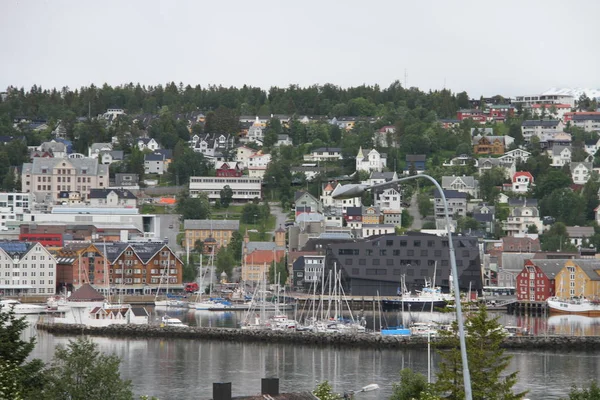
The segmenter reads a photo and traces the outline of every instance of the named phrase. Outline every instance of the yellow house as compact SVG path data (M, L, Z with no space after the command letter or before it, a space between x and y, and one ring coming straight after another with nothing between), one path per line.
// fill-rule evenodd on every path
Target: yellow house
M233 232L239 231L239 221L231 220L184 220L185 239L184 246L189 246L189 248L193 248L197 240L204 242L209 239L214 240L217 248L224 247L230 243Z
M575 297L584 297L590 299L600 298L600 260L590 259L576 259L572 260L567 260L564 267L557 273L555 280L555 292L557 297L564 299Z
M379 224L381 221L381 215L380 211L378 207L365 207L363 211L362 219L362 223L365 224Z

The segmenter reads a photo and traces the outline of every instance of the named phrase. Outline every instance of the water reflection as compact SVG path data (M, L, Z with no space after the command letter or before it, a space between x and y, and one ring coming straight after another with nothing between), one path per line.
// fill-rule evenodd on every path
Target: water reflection
M132 380L136 394L155 395L163 400L177 398L210 399L213 382L232 382L234 395L255 394L260 392L260 378L270 376L279 376L282 391L293 391L312 389L318 381L329 380L337 392L356 389L374 382L382 386L380 391L362 394L360 399L371 400L388 398L391 393L393 382L397 382L399 370L408 367L427 375L427 350L384 350L320 348L294 345L239 343L193 340L150 339L146 340L92 337L103 352L116 354L123 359L121 369L124 377ZM567 395L571 385L587 385L590 379L597 379L600 371L599 352L512 352L511 371L519 370L518 390L530 390L528 397L532 399L558 399ZM543 330L550 329L576 335L578 331L570 326L582 326L582 332L598 333L598 319L554 317L547 319L536 317L500 315L502 323ZM202 326L234 326L241 317L242 313L185 312L169 313L191 324ZM30 327L26 335L37 335L37 343L33 356L50 362L55 346L67 343L69 338L50 335ZM432 369L435 374L438 355L433 353ZM396 323L394 315L387 315L387 320ZM443 320L452 316L442 314L438 317ZM160 310L152 310L155 317L160 314ZM370 324L375 320L372 313L369 317ZM29 317L33 323L36 317Z

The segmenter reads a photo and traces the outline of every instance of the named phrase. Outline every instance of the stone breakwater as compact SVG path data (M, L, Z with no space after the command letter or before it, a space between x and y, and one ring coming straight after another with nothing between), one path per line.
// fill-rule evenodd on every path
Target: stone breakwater
M323 346L365 348L379 349L422 348L427 348L427 337L384 336L371 334L338 334L288 331L246 330L231 328L215 328L193 327L184 328L174 327L164 327L149 325L114 325L106 327L91 327L82 325L37 323L37 329L58 335L84 335L139 339L146 338L206 340L220 341L265 343L279 343L315 346ZM524 350L600 350L600 337L532 336L506 337L502 346L507 349ZM437 343L436 339L432 337L432 342Z

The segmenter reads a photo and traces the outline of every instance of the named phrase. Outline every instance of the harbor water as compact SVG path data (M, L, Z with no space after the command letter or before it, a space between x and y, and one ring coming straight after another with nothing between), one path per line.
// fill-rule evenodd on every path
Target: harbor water
M318 382L328 380L337 392L354 390L372 383L378 384L382 388L376 392L361 393L356 399L384 399L389 397L402 368L409 368L427 375L428 363L426 350L390 350L342 349L279 344L238 343L194 340L124 339L92 337L103 352L116 354L122 359L121 370L123 377L132 380L135 393L155 396L161 399L211 399L212 382L232 382L233 396L260 393L260 379L264 377L279 377L281 391L299 391L313 389ZM600 354L592 352L567 352L557 351L511 351L512 359L509 372L519 370L517 390L529 390L529 399L558 399L567 395L572 385L588 385L590 380L598 378L600 371ZM586 335L600 335L600 319L569 316L550 317L520 316L499 314L502 324L519 326L537 334ZM237 312L183 311L169 310L169 315L179 318L190 325L220 327L234 327L242 320L243 313ZM32 325L26 335L36 335L37 343L32 356L49 362L57 345L67 344L70 338L56 336L37 330ZM374 327L397 324L403 317L397 313L374 314L364 313L368 328ZM427 313L413 313L410 317L415 323L433 319L441 322L449 322L453 314ZM433 380L439 356L433 350L430 362ZM159 319L165 312L149 308L153 320ZM29 320L34 324L38 317L30 316Z

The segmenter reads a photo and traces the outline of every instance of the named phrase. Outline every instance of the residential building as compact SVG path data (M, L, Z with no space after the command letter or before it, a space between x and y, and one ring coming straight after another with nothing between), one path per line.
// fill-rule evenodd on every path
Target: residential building
M563 268L556 274L555 283L555 290L556 296L563 299L567 299L575 297L582 297L590 299L597 299L600 292L600 266L599 260L579 259L571 259L566 261Z
M507 220L503 222L503 228L507 235L508 236L514 236L528 233L529 226L535 226L538 232L543 232L543 226L537 205L528 205L526 200L523 206L511 207L509 202L510 211Z
M88 157L93 158L99 158L103 152L104 153L110 152L114 149L112 143L93 143L88 149Z
M450 265L447 238L428 234L410 232L404 236L386 235L369 238L335 242L326 244L327 268L331 269L335 265L343 270L343 275L347 277L345 291L355 296L396 296L403 275L408 290L421 290L426 280L430 281L435 277L434 286L441 286L445 292L449 290ZM482 287L481 266L477 239L465 236L454 236L453 241L456 252L459 285L462 290L473 290L480 291Z
M470 133L471 137L472 138L476 136L494 136L494 130L493 128L483 127L479 128L475 127L470 129Z
M572 151L570 146L554 145L552 149L548 151L551 158L551 166L560 167L571 163Z
M316 254L312 255L306 254L299 257L294 264L294 271L300 271L304 274L294 274L304 279L299 280L295 283L298 287L302 287L307 290L316 285L319 285L322 281L325 268L325 256Z
M521 171L514 174L512 178L512 191L516 193L526 193L533 187L534 179L530 172L526 171Z
M248 169L249 177L254 178L258 178L263 179L267 168L271 160L271 154L264 154L260 151L253 155L248 158Z
M593 166L591 162L570 162L570 168L572 179L574 184L583 185L589 180L593 171Z
M476 167L478 167L479 164L478 159L464 154L457 157L453 158L447 162L443 163L443 166L447 167L452 166L463 166L472 165Z
M52 202L59 201L60 191L77 191L81 193L82 198L87 199L91 188L105 188L109 186L109 171L107 165L100 165L97 159L83 158L78 159L74 158L61 159L51 158L35 158L32 163L24 163L21 174L22 192L34 194L38 200L46 200Z
M184 246L193 249L197 240L204 241L210 237L216 241L217 248L226 247L231 241L234 232L238 232L240 228L240 222L237 220L191 220L184 220L185 242Z
M123 173L115 173L115 179L114 188L120 188L139 189L139 174Z
M379 172L375 171L370 174L369 178L365 181L361 182L370 186L382 183L394 181L398 179L398 175L395 171L385 172Z
M534 118L539 117L537 118L549 117L555 119L564 120L565 114L571 112L573 107L569 104L533 104L530 108L531 113Z
M385 225L401 226L402 220L402 212L398 209L386 209L382 210L382 212L383 216L382 223Z
M67 146L64 143L53 140L49 142L44 142L39 146L36 149L41 152L45 152L50 153L52 157L57 158L64 158L68 156Z
M18 224L24 220L23 215L30 213L30 211L34 206L34 201L32 193L20 193L2 192L0 195L0 231L2 231L18 229Z
M516 165L519 162L526 162L531 155L531 153L522 149L518 148L506 152L499 158L502 162L511 163Z
M275 143L275 147L286 146L292 146L293 144L292 140L290 136L286 134L279 134L277 138L277 142Z
M516 283L515 290L518 302L544 302L550 297L555 296L555 279L559 272L565 265L568 259L531 259L526 260L522 271L517 276L515 281Z
M290 168L292 174L299 173L304 174L307 181L311 181L318 175L322 174L327 170L323 167L319 167L316 163L306 163L299 166L295 166Z
M248 162L249 158L258 152L257 150L250 148L246 146L239 146L236 150L235 160L240 166L243 169L248 167Z
M89 203L91 207L114 207L135 208L137 205L137 197L127 189L106 189L91 189L89 195Z
M446 190L455 190L459 192L467 194L473 198L478 198L479 194L479 181L472 176L443 176L441 184L442 188Z
M304 161L324 162L331 161L338 161L342 159L342 153L341 148L331 148L327 147L325 148L319 148L312 150L311 154L304 155Z
M385 189L376 195L375 206L379 207L382 211L391 210L401 212L402 208L402 198L401 191L394 188Z
M448 206L448 212L451 217L455 215L462 216L462 217L466 216L467 206L467 194L454 190L443 190L444 194L446 198ZM444 206L442 198L439 191L436 188L434 195L434 212L436 218L445 218Z
M143 151L147 149L153 151L153 152L160 149L160 146L157 141L153 138L139 138L137 142L138 148L138 149Z
M249 142L253 142L257 144L262 146L264 139L264 130L266 125L260 121L258 115L255 121L252 125L248 130L248 134L246 140Z
M217 166L216 171L216 177L240 177L243 175L243 171L237 162L222 162Z
M36 295L54 295L56 287L56 260L50 252L43 246L39 243L8 241L0 241L0 289L5 296Z
M191 197L195 197L200 193L206 193L211 201L215 201L220 199L220 192L226 185L232 189L233 195L232 201L251 201L256 198L259 199L262 197L262 179L243 177L190 177L189 192Z
M596 153L600 147L600 138L593 138L595 139L586 140L584 143L584 149L587 154L591 156L595 156Z
M285 231L280 227L275 232L275 238L274 242L250 242L247 233L244 237L243 248L242 281L247 282L252 282L256 283L261 282L268 272L270 265L274 262L279 262L285 257L286 249Z
M324 183L323 188L322 195L320 196L320 200L323 205L325 209L331 209L342 210L342 213L345 214L348 207L359 207L362 205L360 197L351 198L342 200L333 198L338 191L343 190L343 185L337 182L329 182L325 184Z
M373 149L367 149L363 150L361 146L355 159L356 165L356 171L360 171L373 172L375 171L380 172L386 167L387 163L387 157L385 153L380 154L377 150Z
M593 113L589 112L587 113L580 113L582 114L577 113L572 116L572 125L583 129L587 132L600 132L600 112Z
M517 97L511 103L515 105L520 104L527 108L531 107L537 104L552 104L556 105L561 104L565 104L574 107L575 105L575 100L574 96L570 93L564 93L551 89L547 91L540 94L515 96Z
M305 212L310 213L323 213L323 204L317 199L309 193L304 191L297 191L295 194L294 203L296 216L300 214Z
M495 214L495 207L484 203L474 207L472 213L472 217L479 223L482 230L488 234L494 234L495 230L495 221L496 223Z
M478 122L484 125L487 120L487 117L483 111L478 109L462 109L457 112L457 118L460 122L466 119L471 119L475 122Z
M362 220L363 224L377 225L381 223L381 212L379 208L378 207L370 206L366 206L362 208Z
M524 139L528 142L531 140L531 137L536 136L539 138L541 138L543 134L551 134L555 133L562 132L565 126L562 121L558 120L527 120L522 122L521 128Z
M171 161L171 157L172 152L169 150L158 150L151 153L145 154L144 159L144 168L145 174L155 174L162 175L167 173Z
M384 235L395 234L395 225L389 224L369 224L363 222L360 228L361 238L367 238L371 236L378 235L376 236Z
M479 136L479 135L472 138L473 150L474 154L487 155L503 155L505 151L514 141L513 137L507 136Z
M426 166L425 164L426 160L426 155L406 155L406 164L404 170L404 175L409 175L413 171L418 174L424 173Z
M198 135L194 135L190 141L190 147L196 152L201 153L208 158L214 158L220 153L226 152L233 147L235 139L233 135L223 134L210 134L206 134Z
M516 163L509 162L505 161L500 158L480 158L478 166L478 172L480 176L493 168L500 168L504 171L506 179L510 179L516 172Z
M587 239L589 240L595 233L593 227L581 226L568 226L566 228L569 240L572 244L578 248L580 248L584 245L584 241Z
M439 121L440 123L444 129L449 129L460 125L460 120L456 119L440 119Z
M395 130L396 132L395 126L391 125L387 125L375 131L373 137L373 143L377 146L386 148L389 147L398 147L398 142L395 136Z

